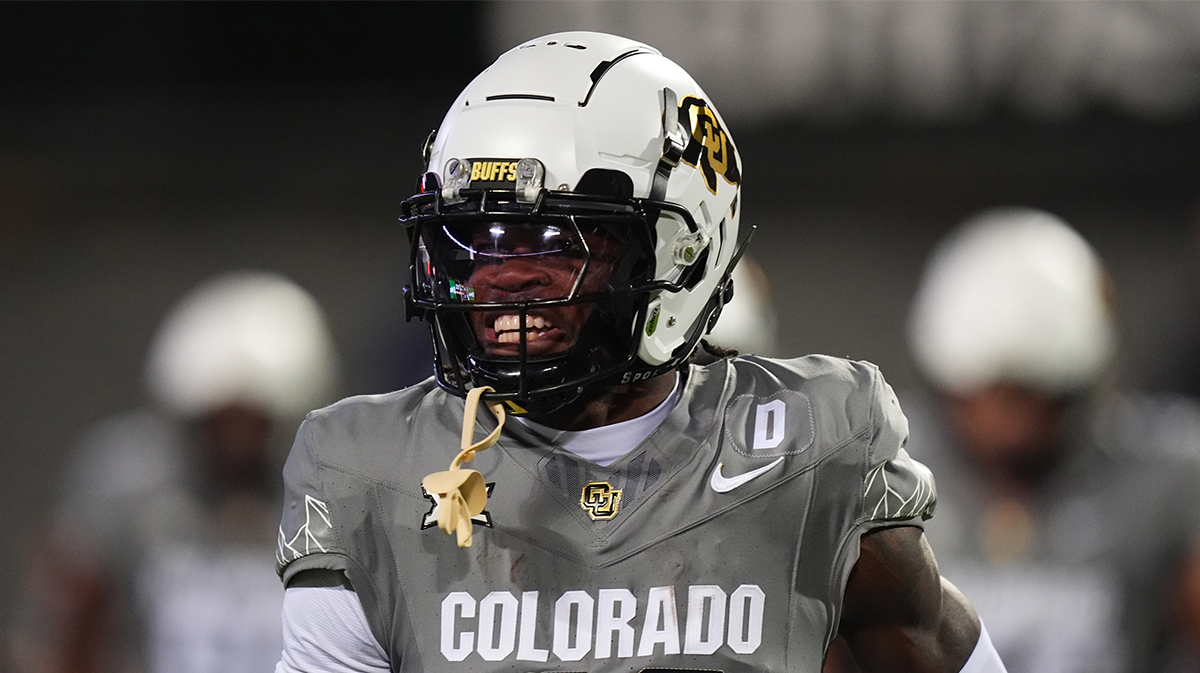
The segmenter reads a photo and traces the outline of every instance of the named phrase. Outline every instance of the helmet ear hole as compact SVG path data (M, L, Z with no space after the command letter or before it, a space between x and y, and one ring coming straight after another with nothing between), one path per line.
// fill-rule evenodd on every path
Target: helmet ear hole
M582 175L575 188L575 192L592 196L609 197L619 199L632 199L634 192L633 180L626 174L618 170L598 168L591 168Z
M709 254L711 249L711 245L704 248L699 255L696 260L684 273L681 279L681 283L686 290L690 291L694 289L705 276L705 271L707 267Z

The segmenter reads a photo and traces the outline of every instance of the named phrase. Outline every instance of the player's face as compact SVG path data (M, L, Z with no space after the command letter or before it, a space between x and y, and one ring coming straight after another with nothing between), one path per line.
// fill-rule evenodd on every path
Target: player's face
M516 302L569 297L578 283L580 295L601 291L610 281L614 267L624 251L624 244L600 228L582 231L582 242L574 231L543 225L496 223L474 235L472 246L488 263L480 264L469 279L477 302ZM576 343L592 311L590 303L529 310L524 328L528 357L544 357L560 354ZM491 356L519 356L522 327L516 311L485 311L471 313L472 328L485 353Z
M1066 407L1066 400L1045 394L1020 385L999 383L970 393L950 398L950 407L955 427L966 449L985 464L1001 464L1023 466L1036 466L1051 456L1061 441L1061 423Z
M250 404L233 403L209 412L199 419L200 447L218 478L241 482L253 477L270 455L272 420L266 410Z

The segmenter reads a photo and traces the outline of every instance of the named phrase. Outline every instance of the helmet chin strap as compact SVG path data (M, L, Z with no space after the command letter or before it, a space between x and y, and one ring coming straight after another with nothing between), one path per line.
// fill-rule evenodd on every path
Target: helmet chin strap
M471 389L466 397L460 446L461 450L451 462L449 470L430 474L423 479L422 484L426 491L438 499L438 526L447 536L456 532L458 547L470 547L472 543L472 517L482 514L487 504L487 488L481 472L460 468L461 464L473 460L477 452L486 450L498 440L506 419L504 407L498 402L485 402L498 421L496 428L487 436L478 442L472 443L479 403L484 393L494 391L491 387L484 386Z

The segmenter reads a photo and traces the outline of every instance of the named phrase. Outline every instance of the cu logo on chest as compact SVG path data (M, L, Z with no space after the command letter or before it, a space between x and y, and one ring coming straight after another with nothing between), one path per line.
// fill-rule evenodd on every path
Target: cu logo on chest
M592 520L608 520L613 518L617 515L622 494L621 490L615 489L608 483L599 481L586 483L582 490L580 504Z

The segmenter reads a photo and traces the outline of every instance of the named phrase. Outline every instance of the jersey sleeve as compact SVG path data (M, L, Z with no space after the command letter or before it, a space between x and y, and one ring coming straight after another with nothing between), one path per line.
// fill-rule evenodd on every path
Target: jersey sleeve
M868 529L900 524L918 525L932 516L936 505L936 490L932 472L925 466L910 457L905 449L908 436L908 424L893 390L875 369L872 382L872 435L867 456L867 463L862 488L862 509L858 517L859 523Z
M282 613L284 647L275 673L303 673L309 671L321 671L325 673L387 673L391 668L387 655L370 631L362 606L355 592L339 587L290 587L285 592Z
M330 510L330 500L324 487L323 470L314 445L310 420L306 420L300 428L284 468L284 501L276 557L276 571L286 585L297 572L310 569L347 570L348 563L345 548L338 538Z
M816 440L811 450L813 488L807 499L801 549L795 587L797 595L818 597L826 608L826 645L835 637L840 621L845 590L851 572L859 557L862 536L873 530L898 526L923 527L923 521L932 515L937 500L931 471L908 455L905 449L908 437L908 424L894 392L874 364L812 355L794 367L802 369L804 389L812 403Z

